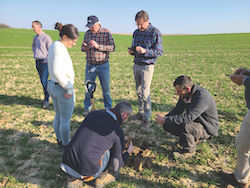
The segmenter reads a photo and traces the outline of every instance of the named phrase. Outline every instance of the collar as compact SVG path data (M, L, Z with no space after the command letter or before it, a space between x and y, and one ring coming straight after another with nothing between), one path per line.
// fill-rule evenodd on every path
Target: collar
M105 110L117 121L118 121L119 124L122 124L123 122L122 116L121 115L116 109L113 108Z

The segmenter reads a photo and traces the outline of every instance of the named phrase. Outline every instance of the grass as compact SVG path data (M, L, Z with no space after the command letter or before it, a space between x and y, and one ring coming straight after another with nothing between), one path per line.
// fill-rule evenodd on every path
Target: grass
M194 35L182 36L163 36L164 50L164 55L158 59L155 69L151 88L152 110L152 126L149 132L140 132L138 121L130 121L123 125L126 134L137 139L139 146L145 146L152 151L149 157L154 161L151 169L144 168L142 172L138 172L130 165L124 166L121 170L121 176L118 181L109 185L108 187L217 187L224 186L217 174L220 169L234 170L235 166L236 151L234 145L234 138L237 133L246 112L244 97L244 88L234 85L225 74L229 74L239 67L250 67L250 33L242 34ZM17 29L0 29L0 69L1 73L0 84L0 187L61 187L65 185L65 177L59 169L61 157L57 150L56 140L52 125L54 113L51 103L51 110L45 110L40 108L43 97L42 89L36 69L31 48L33 34L33 30ZM156 113L165 114L174 106L178 99L172 84L175 78L183 74L189 75L194 81L207 89L216 101L220 123L219 136L198 145L196 157L183 161L173 160L170 156L170 150L177 140L165 132L161 128L155 121ZM131 45L132 36L118 35L113 35L116 46L116 51L110 55L110 64L111 80L110 85L113 104L117 103L120 99L127 99L132 105L134 112L138 111L138 106L132 69L133 59L127 52L127 47ZM71 121L71 134L73 135L83 119L81 113L83 108L84 92L84 86L85 54L81 52L80 48L84 33L81 33L77 45L69 50L74 65L75 75L76 104ZM97 90L95 94L95 102L97 109L103 109L102 93L99 81L97 81ZM56 41L59 37L57 31L46 31ZM92 187L89 183L84 187Z

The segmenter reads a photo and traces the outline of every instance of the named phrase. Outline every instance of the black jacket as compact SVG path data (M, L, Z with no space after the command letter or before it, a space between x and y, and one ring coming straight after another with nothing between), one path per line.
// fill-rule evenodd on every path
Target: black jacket
M177 125L183 125L187 124L191 122L198 122L202 124L208 133L209 134L214 136L218 136L218 118L216 106L215 102L212 97L207 90L196 84L194 84L191 91L191 95L190 97L191 101L190 103L186 103L180 98L175 108L166 115L165 120L165 125L166 127L168 123L173 123Z
M82 175L91 176L97 173L100 167L99 162L102 156L106 150L110 150L110 158L111 166L113 161L119 161L119 167L123 166L125 161L129 155L127 152L122 154L124 147L124 133L119 124L110 114L105 111L94 111L89 113L80 126L71 140L69 144L63 154L62 158L62 162L70 167ZM118 120L122 118L119 116Z

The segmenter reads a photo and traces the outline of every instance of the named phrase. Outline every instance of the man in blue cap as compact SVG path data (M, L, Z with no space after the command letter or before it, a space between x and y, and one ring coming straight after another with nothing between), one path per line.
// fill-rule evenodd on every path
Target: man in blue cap
M112 100L110 94L110 72L109 57L109 53L115 51L115 46L114 41L111 34L109 30L102 28L98 18L94 15L88 17L86 27L90 28L85 34L81 49L84 52L86 52L86 61L85 78L85 82L89 81L94 83L97 75L99 79L101 84L103 93L104 105L105 109L109 109L112 108ZM86 90L85 95L83 115L86 116L91 109L90 93Z

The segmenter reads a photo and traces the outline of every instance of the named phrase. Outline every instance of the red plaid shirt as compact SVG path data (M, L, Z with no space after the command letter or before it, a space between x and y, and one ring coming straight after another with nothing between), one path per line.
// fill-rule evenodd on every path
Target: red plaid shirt
M107 62L109 58L109 52L113 52L115 50L115 46L114 41L110 32L110 31L104 28L100 28L98 32L96 33L94 33L89 30L85 33L84 39L82 45L82 51L86 52L86 59L88 63L97 64L102 64ZM93 40L98 43L99 47L98 49L94 48L85 47L84 45L84 41L87 45L89 41Z

